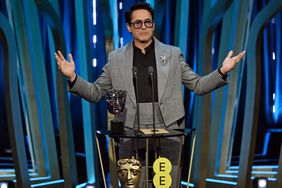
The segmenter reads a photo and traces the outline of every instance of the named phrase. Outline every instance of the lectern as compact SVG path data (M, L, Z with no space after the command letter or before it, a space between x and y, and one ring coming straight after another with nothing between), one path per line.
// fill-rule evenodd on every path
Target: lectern
M159 144L158 147L161 148L166 146L162 146L160 140L164 138L177 137L180 139L181 148L179 151L179 158L177 162L178 163L177 176L177 180L179 185L181 177L180 178L182 164L184 159L189 161L188 165L187 188L189 187L190 177L194 152L195 143L196 139L196 129L183 129L179 130L168 130L167 133L153 134L142 134L134 130L123 130L123 134L117 135L118 134L113 134L109 131L97 131L97 134L100 134L109 137L112 146L110 151L113 157L112 160L115 165L118 159L116 148L119 147L115 147L118 143L117 141L121 139L133 139L137 140L137 141L141 139L145 140L146 144L145 166L141 167L145 169L145 179L146 185L148 188L149 182L153 180L149 178L149 168L152 168L149 165L149 149L150 151L149 139L154 139ZM106 182L105 178L104 169L100 147L100 143L98 138L96 134L97 146L102 174L105 188L106 186ZM186 139L190 139L189 150L189 156L184 156L184 144ZM132 146L132 152L135 156L134 157L138 160L138 152L133 152L138 150L138 144ZM113 180L115 185L117 185L118 178L116 173L111 174L111 185ZM161 157L158 153L157 157Z

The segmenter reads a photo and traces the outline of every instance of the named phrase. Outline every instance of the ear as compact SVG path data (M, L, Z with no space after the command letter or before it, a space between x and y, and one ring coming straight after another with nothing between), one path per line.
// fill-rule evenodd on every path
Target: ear
M131 33L132 32L131 28L129 24L127 24L127 30Z

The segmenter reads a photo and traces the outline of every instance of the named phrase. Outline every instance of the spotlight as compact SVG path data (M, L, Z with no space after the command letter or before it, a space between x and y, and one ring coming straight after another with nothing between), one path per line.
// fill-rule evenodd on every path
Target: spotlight
M85 188L95 188L95 185L93 184L87 183L89 184L86 184Z
M8 188L8 183L6 182L0 182L0 188Z
M13 181L11 180L5 180L7 181L3 180L1 181L0 182L0 188L14 188L15 186Z
M254 177L253 184L253 188L267 188L267 183L268 185L267 180L267 178L265 177L256 177L255 179Z

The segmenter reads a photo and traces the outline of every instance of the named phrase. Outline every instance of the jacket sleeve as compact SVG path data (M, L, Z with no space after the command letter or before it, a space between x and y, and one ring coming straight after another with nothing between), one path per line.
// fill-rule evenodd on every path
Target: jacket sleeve
M194 72L190 66L185 62L181 54L180 49L178 49L179 59L182 71L182 82L188 89L193 91L194 92L199 95L204 95L214 90L227 84L228 82L222 79L218 73L217 69L205 76L201 76Z
M110 69L110 58L111 57L109 54L109 59L108 63L104 66L102 70L102 73L93 84L85 80L79 76L77 76L77 79L72 88L68 87L68 90L72 93L81 97L90 102L98 102L101 98L101 97L105 95L108 90L112 88L111 76Z

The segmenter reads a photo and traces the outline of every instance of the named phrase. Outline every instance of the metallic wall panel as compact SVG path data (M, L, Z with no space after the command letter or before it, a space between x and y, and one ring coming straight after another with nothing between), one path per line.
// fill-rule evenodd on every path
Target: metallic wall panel
M51 109L49 93L48 88L48 81L46 75L44 59L39 19L36 4L35 6L34 0L27 0L23 5L24 11L24 15L30 51L29 50L30 59L33 71L32 71L35 84L37 102L39 107L39 113L40 125L30 125L33 126L40 126L41 128L42 142L43 140L45 151L45 166L47 173L53 180L59 178L59 172L57 152L54 131ZM35 139L34 142L38 142Z
M188 23L189 17L189 1L185 1L177 0L176 2L177 6L177 10L180 10L175 12L178 14L175 17L175 37L174 44L177 46L179 46L183 54L184 59L186 59L186 55L188 42L189 39L186 37L188 37L189 27Z
M95 137L96 133L97 126L95 120L97 115L96 110L96 104L90 103L82 98L83 129L84 127L84 140L85 146L87 174L88 182L92 183L95 182L97 187L99 184L99 178L100 174L99 169L97 149ZM79 38L78 43L78 55L80 58L80 63L76 66L80 66L80 75L85 79L91 82L92 74L91 75L92 67L90 55L89 39L89 27L87 15L87 1L75 0L76 23L76 27L78 35L80 35L76 37Z
M3 45L4 55L4 69L5 89L5 93L7 116L8 126L10 142L12 149L13 156L13 160L15 165L15 169L17 184L18 187L29 188L30 184L28 170L26 154L25 149L22 145L24 141L24 137L22 125L22 121L20 113L20 103L18 94L18 90L17 71L17 62L15 48L16 50L16 42L14 37L14 33L11 28L9 23L4 16L0 12L0 39Z
M211 133L210 146L211 153L210 156L212 161L209 171L211 177L216 172L222 174L224 174L230 163L233 145L232 136L235 129L239 98L241 82L242 78L240 76L241 72L243 72L244 62L243 59L232 72L230 76L228 86L215 92L214 103L217 104L213 106L212 127ZM252 1L246 1L243 0L239 1L234 1L224 17L221 33L220 48L218 64L218 67L220 67L228 53L232 49L235 55L244 50L246 36L248 32L248 28L252 4Z
M195 183L197 187L205 187L205 179L208 173L208 147L210 128L211 110L211 94L199 97L196 97L194 111L199 113L194 113L193 120L193 127L197 129L197 140L195 152L195 159L194 166L192 174L192 182L196 182ZM211 56L212 36L215 28L232 2L232 0L225 0L217 1L212 7L210 1L205 1L201 31L200 38L199 58L198 71L199 75L204 75L212 71L211 68Z
M219 169L220 173L222 171L221 169L225 167L226 160L221 158L223 152L228 149L226 142L223 142L225 134L224 133L226 128L224 122L226 118L222 114L226 113L226 106L228 95L228 91L229 85L228 85L216 91L215 90L214 103L215 105L212 106L212 110L213 114L211 118L211 126L209 150L209 164L208 177L213 177L214 173ZM221 35L220 39L219 52L214 52L219 54L218 60L217 64L219 68L221 66L224 59L228 53L229 49L232 49L233 43L234 32L231 31L235 29L233 23L232 18L238 14L237 12L234 12L234 2L229 8L224 17L222 23ZM231 78L233 81L233 73ZM220 151L216 150L220 149Z
M64 187L74 187L77 183L77 177L75 153L74 146L72 126L70 113L70 109L68 99L66 82L66 78L57 70L56 79L56 89L58 101L58 111L61 113L58 117L59 125L60 141L62 160L62 165L64 181ZM63 54L66 54L66 46L63 28L61 21L58 15L55 10L50 3L46 1L36 0L36 4L38 8L44 19L52 31L53 36L56 50L61 50Z
M248 51L247 62L247 86L245 110L242 141L241 150L240 156L239 171L238 182L237 187L240 188L251 187L251 180L250 180L254 154L256 142L256 136L258 124L258 116L260 92L261 74L261 56L260 54L262 46L262 34L265 24L277 13L282 10L282 0L271 0L261 11L256 17L252 23L248 40L247 53Z
M32 136L32 140L37 142L33 142L35 155L36 156L37 172L40 176L46 176L47 174L45 170L44 147L42 141L43 139L41 134L40 125L40 114L39 110L40 110L39 104L36 100L36 94L35 81L33 77L33 73L31 61L29 44L28 39L27 31L25 26L26 24L24 19L25 15L24 16L23 2L18 0L11 1L12 12L14 23L14 28L16 36L17 43L17 47L19 54L19 63L21 70L25 87L25 95L27 106L28 113L31 127L30 125Z

